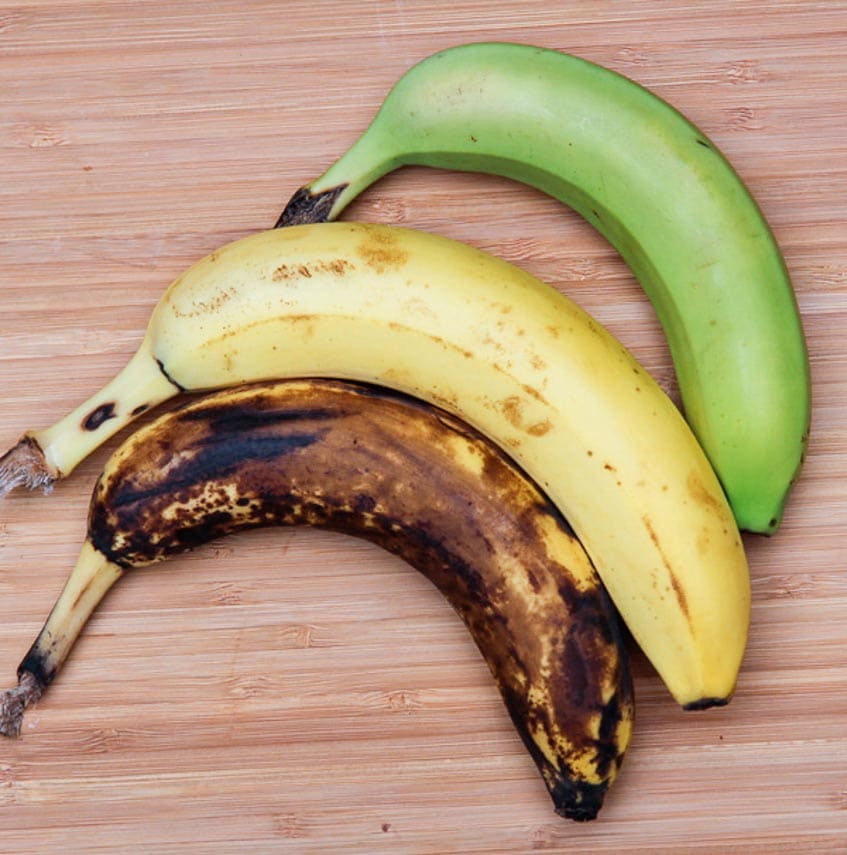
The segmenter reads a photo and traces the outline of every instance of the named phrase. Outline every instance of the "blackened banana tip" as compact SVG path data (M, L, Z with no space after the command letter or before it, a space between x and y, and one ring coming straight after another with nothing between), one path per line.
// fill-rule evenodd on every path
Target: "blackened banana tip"
M683 710L688 711L696 711L708 709L714 707L726 706L730 702L730 697L704 697L683 705Z
M602 806L608 786L607 782L597 784L570 781L562 779L551 792L555 813L565 818L580 822L586 822L596 819Z

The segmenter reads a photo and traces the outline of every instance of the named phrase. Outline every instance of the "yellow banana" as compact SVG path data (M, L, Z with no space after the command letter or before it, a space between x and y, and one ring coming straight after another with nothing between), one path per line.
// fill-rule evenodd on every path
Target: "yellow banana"
M496 680L514 724L544 778L558 814L578 820L594 819L619 769L630 738L634 708L627 659L615 612L587 555L557 510L500 449L445 412L388 390L334 381L287 381L212 393L160 418L133 434L110 458L92 494L87 535L76 566L38 638L19 667L19 687L0 696L0 732L17 736L25 707L53 680L88 618L108 590L127 570L148 565L232 532L261 526L304 524L341 531L371 540L406 559L441 590L467 625Z
M573 302L515 266L456 241L408 229L338 222L265 231L227 245L195 264L169 287L152 315L145 338L123 371L79 408L49 428L31 433L4 457L2 478L7 484L64 477L90 452L145 410L185 390L200 390L271 378L321 376L374 382L425 399L458 415L510 453L547 494L575 529L628 627L678 702L689 709L725 703L734 690L746 643L750 602L749 576L742 540L716 475L680 412L627 350Z

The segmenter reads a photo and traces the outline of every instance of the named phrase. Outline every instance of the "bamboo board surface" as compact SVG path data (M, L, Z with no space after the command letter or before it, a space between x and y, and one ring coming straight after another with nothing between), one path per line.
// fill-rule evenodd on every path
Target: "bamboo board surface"
M847 852L847 570L839 543L847 520L847 227L845 123L847 3L841 2L453 2L69 2L0 0L0 448L10 446L24 430L53 423L111 377L133 352L162 289L186 266L218 245L272 224L290 194L340 155L366 125L388 88L412 63L445 46L481 39L519 40L571 52L621 71L673 102L722 146L762 206L786 255L809 337L815 395L811 448L780 533L772 539L746 537L755 596L750 644L736 697L728 707L698 714L679 711L637 650L633 654L638 712L635 736L623 770L595 824L579 825L557 818L470 636L435 589L397 559L346 537L306 530L263 531L235 537L121 581L94 616L58 680L28 714L21 739L0 741L0 851L7 852L351 852L454 853L585 852ZM456 237L521 265L591 310L675 394L672 366L652 310L620 258L578 216L533 190L496 178L407 168L380 181L349 208L344 217L408 225ZM77 556L92 482L120 437L95 453L49 496L15 493L0 506L0 664L8 686Z

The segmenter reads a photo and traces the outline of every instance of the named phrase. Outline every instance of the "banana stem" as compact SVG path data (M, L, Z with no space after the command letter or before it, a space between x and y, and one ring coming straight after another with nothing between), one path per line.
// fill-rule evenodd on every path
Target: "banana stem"
M49 493L56 479L47 466L44 455L39 445L32 437L24 436L8 451L0 457L0 499L19 486L31 489L43 488L45 493Z
M33 674L24 671L19 678L18 686L0 693L0 734L14 738L20 734L24 712L29 706L40 698L44 687Z
M334 221L348 205L369 186L385 175L401 165L403 161L391 133L383 133L380 124L373 122L368 132L358 139L345 154L320 176L309 184L296 191L275 224L274 228L303 224Z
M139 349L116 376L89 399L52 426L30 434L42 452L47 470L55 480L67 477L82 459L141 414L182 391L167 376L152 352L150 339L146 338Z
M108 591L123 573L122 568L110 560L87 539L83 545L77 562L61 593L36 640L18 667L18 687L0 693L0 734L12 737L19 735L25 709L36 700L56 676L81 632L82 628Z
M314 192L307 186L296 191L275 223L274 228L278 228L296 225L327 222L332 218L333 208L338 197L346 190L348 185L345 183L324 191Z
M145 339L138 351L115 377L90 399L50 427L25 434L16 445L0 457L0 499L17 487L42 488L48 494L54 483L70 474L82 459L139 415L177 394L181 389L169 379L151 351L149 339Z

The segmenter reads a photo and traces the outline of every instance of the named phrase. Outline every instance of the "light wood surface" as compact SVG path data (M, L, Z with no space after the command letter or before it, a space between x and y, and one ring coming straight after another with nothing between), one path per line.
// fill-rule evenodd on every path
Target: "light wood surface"
M467 632L436 591L400 561L353 539L305 530L265 531L230 539L122 581L93 618L61 676L27 718L21 739L0 741L0 852L195 852L521 853L526 852L847 852L847 573L842 542L847 516L847 381L846 3L842 2L431 2L9 2L0 2L0 445L9 447L25 429L52 423L111 377L138 344L150 310L171 278L209 249L272 223L292 191L324 169L362 131L392 82L415 61L442 47L471 40L510 39L572 52L626 73L673 102L720 144L761 203L786 254L809 337L815 396L811 450L781 530L773 539L747 537L755 597L749 650L736 697L728 707L697 714L679 711L638 652L634 654L638 715L633 747L597 822L582 826L557 818ZM407 168L386 178L352 205L345 217L410 225L455 237L516 262L574 298L604 322L674 394L673 373L652 309L617 255L577 216L535 191L495 178ZM116 440L97 452L49 497L15 493L0 506L0 668L8 685L77 556L91 485Z

